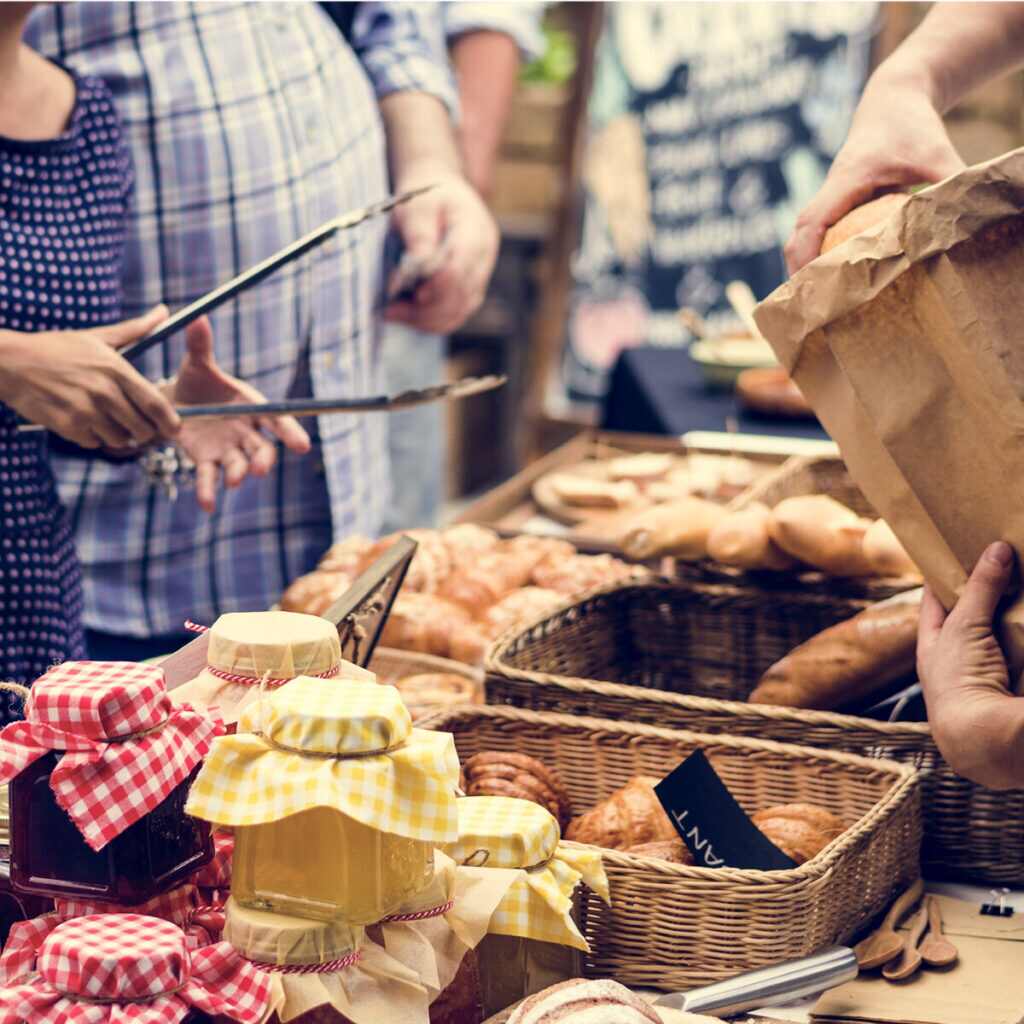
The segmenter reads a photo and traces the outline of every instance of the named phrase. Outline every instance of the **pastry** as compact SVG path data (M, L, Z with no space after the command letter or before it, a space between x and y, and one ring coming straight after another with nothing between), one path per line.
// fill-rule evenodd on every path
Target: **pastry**
M467 676L441 672L437 673L420 673L399 678L394 684L414 720L438 709L466 703L483 704L483 695L481 683Z
M655 1008L614 980L576 978L552 986L527 998L509 1017L507 1024L664 1024ZM696 1023L702 1018L693 1017Z
M526 585L529 581L536 559L527 554L506 549L497 549L480 555L469 564L459 568L448 577L438 590L439 595L463 607L473 615L477 616L510 592Z
M821 253L826 253L848 239L893 216L906 202L909 197L906 193L888 193L857 207L839 220L826 231L821 246Z
M790 804L765 809L750 816L753 822L769 840L799 866L814 857L832 841L845 831L844 823L829 812L812 805L802 804Z
M712 528L724 516L721 507L703 499L691 496L658 505L638 513L623 531L618 544L629 557L640 560L662 555L673 555L684 560L698 560L706 556L708 536Z
M805 495L785 499L774 507L769 528L772 539L780 548L794 558L836 576L871 576L874 572L863 551L863 540L870 522L832 498L824 495Z
M452 628L449 635L449 647L447 656L453 660L464 664L478 666L483 664L488 650L492 642L492 638L485 631L481 624L476 622L456 623Z
M566 838L574 841L596 845L611 849L623 850L656 840L669 840L677 838L678 834L654 792L658 780L650 777L638 776L605 800L571 822L565 834Z
M677 836L673 839L659 840L644 843L629 847L624 852L633 855L650 857L684 865L693 865L694 861L690 851L681 838Z
M780 570L793 567L794 560L779 548L772 540L769 527L772 519L771 510L763 503L755 502L745 508L729 513L713 526L708 535L707 552L710 558L721 563L747 569L765 569Z
M664 478L673 467L676 461L675 457L666 453L641 453L635 455L623 456L609 460L606 464L606 470L610 479L614 481L627 480L639 485L645 485Z
M402 587L403 592L414 591L434 594L452 571L452 557L448 547L437 531L422 529L412 529L386 536L375 543L365 554L360 565L360 572L365 570L404 535L417 542L417 548L406 574Z
M315 615L321 615L348 590L352 582L352 577L344 572L328 571L318 569L295 579L282 595L279 602L280 610Z
M363 567L367 553L374 547L374 543L366 537L360 536L354 536L333 544L324 554L320 560L318 569L330 572L342 572L354 578Z
M557 474L550 479L550 485L557 498L566 505L585 508L623 508L636 502L641 494L635 483L628 480L614 481L569 474Z
M402 591L398 594L383 629L380 641L381 645L408 651L417 651L444 657L451 656L451 639L453 630L470 621L468 613L463 609L432 594Z
M498 534L491 530L472 523L466 523L452 526L441 531L440 537L447 549L454 567L470 562L482 553L494 551L502 542Z
M571 818L571 801L558 773L531 756L512 752L487 751L474 755L462 764L462 788L467 796L503 796L529 800L547 809L564 829Z
M884 520L878 520L867 529L863 542L863 552L869 563L876 573L883 576L912 576L920 578L919 570L889 526Z
M914 668L920 593L894 603L888 601L870 608L810 638L766 671L748 699L752 703L830 710L860 703L912 672Z
M526 586L508 594L484 613L483 622L490 637L496 638L507 630L534 619L563 604L564 598L558 591L534 586Z
M609 554L591 555L574 554L569 557L548 559L537 566L532 575L533 582L537 587L566 596L575 596L600 586L646 575L646 571L642 567L632 566Z

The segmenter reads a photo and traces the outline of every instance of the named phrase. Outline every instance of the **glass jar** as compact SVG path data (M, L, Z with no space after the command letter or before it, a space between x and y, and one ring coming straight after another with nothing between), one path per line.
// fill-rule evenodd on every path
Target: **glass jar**
M40 897L15 892L11 883L9 862L6 848L0 852L0 908L0 949L5 945L12 925L20 921L27 920L43 915L53 909L51 901Z
M483 1014L485 1019L513 1004L552 985L580 976L582 972L582 957L579 951L569 946L516 936L488 934L476 948L483 1005Z
M120 833L98 852L91 849L74 823L58 805L50 786L50 776L64 752L52 751L31 764L10 782L11 840L11 878L15 891L40 895L87 898L127 905L138 905L178 885L213 858L213 847L209 824L185 815L184 807L188 792L199 766L153 810Z
M376 830L330 808L313 808L267 824L236 828L232 872L232 896L243 907L320 920L343 919L357 925L371 924L391 914L433 879L433 844Z

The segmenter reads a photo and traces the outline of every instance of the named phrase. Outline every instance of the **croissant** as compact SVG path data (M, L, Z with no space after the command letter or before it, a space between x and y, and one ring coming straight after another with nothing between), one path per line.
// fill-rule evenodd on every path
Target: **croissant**
M675 839L679 836L653 790L658 780L644 776L637 776L605 800L571 822L565 834L569 840L601 846L610 849L623 850L654 841Z
M503 796L529 800L545 808L558 820L560 827L565 828L571 817L571 801L558 773L531 756L512 752L487 751L472 756L462 765L462 787L467 796Z

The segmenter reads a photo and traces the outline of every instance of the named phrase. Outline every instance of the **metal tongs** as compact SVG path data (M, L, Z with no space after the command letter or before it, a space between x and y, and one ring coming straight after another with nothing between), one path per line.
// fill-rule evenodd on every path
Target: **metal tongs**
M383 214L429 190L432 185L393 196L329 220L318 228L176 312L143 338L121 350L121 355L128 360L134 360L202 316L265 279L282 267L321 245L339 232L355 227L366 220ZM436 401L461 399L502 386L507 379L498 375L462 380L390 396L384 395L353 398L301 398L263 403L203 405L179 407L177 411L182 418L229 418L258 415L286 415L303 416L342 412L394 411ZM18 425L19 432L44 430L41 425L27 423Z

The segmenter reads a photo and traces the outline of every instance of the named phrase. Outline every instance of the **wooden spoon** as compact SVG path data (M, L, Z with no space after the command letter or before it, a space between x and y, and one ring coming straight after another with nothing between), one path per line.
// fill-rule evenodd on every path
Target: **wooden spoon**
M897 960L884 966L882 970L883 977L891 981L902 981L910 978L919 970L923 962L923 957L918 948L928 926L928 911L927 906L922 906L913 919L906 937L901 957Z
M863 971L880 967L890 962L901 954L904 944L903 937L897 933L895 929L906 915L920 900L923 894L923 881L919 879L904 892L893 904L879 928L873 933L855 946L854 950L859 966Z
M918 949L925 964L930 967L946 967L956 962L958 958L958 951L954 944L944 936L940 905L935 897L931 896L926 900L929 919L929 931L924 941Z

